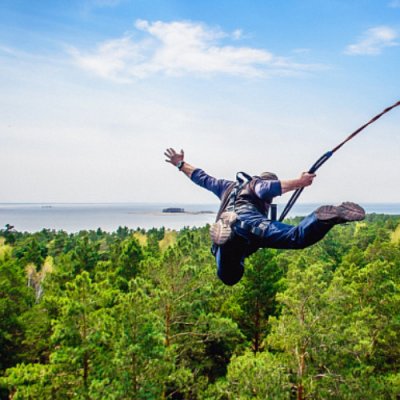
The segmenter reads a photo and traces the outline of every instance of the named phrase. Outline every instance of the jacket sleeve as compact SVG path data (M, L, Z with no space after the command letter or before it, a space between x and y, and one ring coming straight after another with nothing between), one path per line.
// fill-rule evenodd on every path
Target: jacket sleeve
M282 190L280 181L278 180L271 180L259 179L256 183L254 188L256 194L260 199L268 201L271 201L274 197L279 196L282 194Z
M191 176L191 180L198 185L214 193L220 200L222 196L225 191L230 185L233 182L228 180L222 179L217 179L209 175L201 169L197 168L199 169L194 170Z

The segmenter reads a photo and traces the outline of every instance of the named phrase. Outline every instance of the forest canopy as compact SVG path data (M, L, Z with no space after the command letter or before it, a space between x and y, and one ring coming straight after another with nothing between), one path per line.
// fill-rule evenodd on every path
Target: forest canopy
M260 250L247 260L244 278L234 287L224 286L216 277L214 260L211 254L208 227L183 229L178 232L164 229L136 230L120 227L116 232L84 231L73 234L62 231L43 230L35 233L16 232L8 226L0 232L0 398L5 399L206 399L210 400L235 399L398 399L400 392L400 217L372 214L363 222L335 227L320 243L308 249L294 251Z

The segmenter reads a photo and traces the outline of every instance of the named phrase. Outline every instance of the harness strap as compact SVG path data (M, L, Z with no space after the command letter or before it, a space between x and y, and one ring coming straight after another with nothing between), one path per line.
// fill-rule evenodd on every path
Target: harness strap
M218 213L217 220L224 211L258 211L254 205L250 204L241 205L237 210L236 205L236 199L238 194L243 188L247 184L254 178L246 173L242 172L238 172L236 175L236 182L222 202L223 204ZM246 231L251 233L257 236L263 236L264 232L268 227L270 221L262 221L258 226L254 226L240 219L240 215L235 225ZM276 205L271 205L271 220L276 220ZM213 253L214 255L215 248Z
M228 202L226 207L225 210L230 211L236 211L236 200L237 196L240 191L244 186L246 184L252 180L251 176L244 172L238 172L236 175L236 183L231 193L230 193Z
M237 224L238 227L251 233L257 236L263 236L263 235L265 231L268 227L270 223L265 221L261 222L258 226L253 226L245 221L239 220Z
M270 220L272 221L276 221L277 219L277 204L270 204Z
M244 204L235 209L237 212L238 210L240 215L240 212L244 211L256 212L258 211L256 207L254 205L250 204Z

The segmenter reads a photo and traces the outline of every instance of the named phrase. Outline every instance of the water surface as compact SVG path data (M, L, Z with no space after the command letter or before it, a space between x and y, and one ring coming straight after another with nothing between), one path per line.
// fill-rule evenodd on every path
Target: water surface
M126 226L133 229L140 228L149 229L153 227L159 228L164 227L172 229L180 229L187 226L192 227L199 227L213 222L218 208L218 204L166 204L144 203L113 203L97 204L45 203L41 204L35 203L0 203L0 228L8 224L13 225L17 231L35 232L44 228L48 229L63 230L70 232L76 232L82 230L93 230L100 228L109 232L114 231L120 226ZM400 203L372 203L363 205L368 213L391 214L400 215ZM300 203L295 205L288 217L307 215L320 205L316 204ZM186 213L182 214L176 213L162 213L163 208L176 207L184 208ZM278 205L278 216L285 206ZM202 213L209 210L209 213Z

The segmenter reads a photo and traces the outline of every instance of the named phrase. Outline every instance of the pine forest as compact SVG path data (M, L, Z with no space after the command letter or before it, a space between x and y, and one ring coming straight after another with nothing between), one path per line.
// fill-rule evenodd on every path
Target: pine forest
M303 250L287 251L268 249L260 250L247 260L244 278L235 286L224 286L216 276L214 259L210 251L209 227L187 228L177 231L164 229L134 230L122 227L111 233L100 230L75 233L47 230L34 233L17 232L7 225L0 234L0 399L23 399L56 400L77 399L90 400L159 399L182 400L229 400L264 399L283 400L338 399L361 400L400 399L400 216L372 214L363 222L335 227L319 244Z

